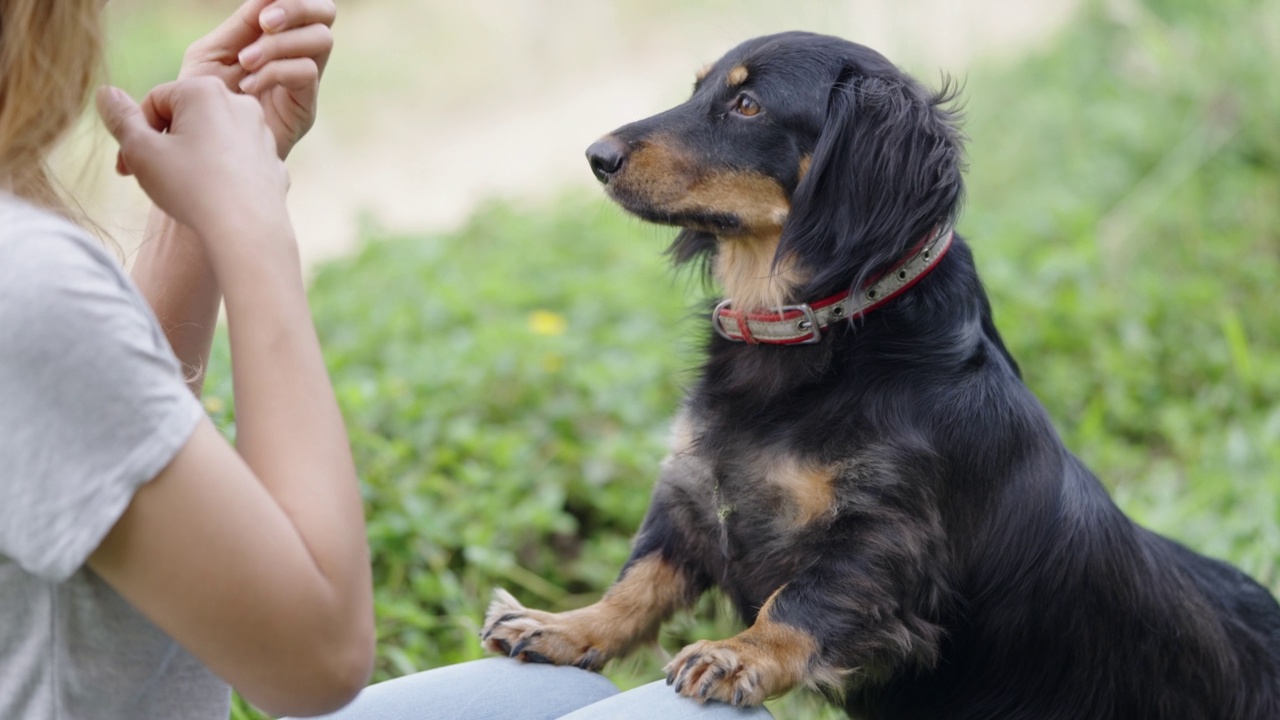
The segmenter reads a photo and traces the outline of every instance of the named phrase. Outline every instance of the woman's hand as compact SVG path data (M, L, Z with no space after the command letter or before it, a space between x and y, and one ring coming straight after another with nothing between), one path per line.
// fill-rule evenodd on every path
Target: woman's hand
M283 159L312 126L316 116L319 82L333 46L331 28L337 13L333 0L247 0L226 22L190 46L183 61L178 79L206 76L219 78L230 90L256 96L262 105L266 121L275 139L279 157Z
M333 0L248 0L224 23L187 49L179 78L215 77L233 92L249 92L257 96L273 137L275 152L282 160L314 123L319 79L334 44L329 28L336 14ZM155 208L148 222L145 241L133 266L132 276L158 317L177 356L187 369L192 392L200 394L223 290L201 241L189 229ZM120 162L121 171L128 172L125 162Z
M154 88L139 106L120 89L104 87L97 94L98 109L109 132L120 142L120 171L132 174L158 207L204 239L212 260L221 238L233 238L250 228L289 229L285 198L289 182L283 162L276 154L277 140L264 122L264 109L252 98L231 93L219 80L205 77L174 81Z

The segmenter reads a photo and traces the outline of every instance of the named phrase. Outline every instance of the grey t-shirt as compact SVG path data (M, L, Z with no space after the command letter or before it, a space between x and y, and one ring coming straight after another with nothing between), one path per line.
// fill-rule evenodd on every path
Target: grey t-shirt
M147 303L115 262L94 239L72 224L0 191L0 720L161 719L225 720L229 715L230 689L83 565L127 507L139 487L157 476L189 438L204 410L184 384L180 366Z

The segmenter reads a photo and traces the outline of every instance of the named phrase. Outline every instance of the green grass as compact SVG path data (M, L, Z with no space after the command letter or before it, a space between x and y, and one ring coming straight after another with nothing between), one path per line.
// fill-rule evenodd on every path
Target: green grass
M1121 18L1093 9L1040 54L969 77L970 199L960 227L973 243L1003 334L1068 443L1104 479L1126 511L1151 528L1235 563L1280 592L1280 319L1273 285L1280 276L1280 88L1266 77L1280 66L1280 1L1199 3L1159 0ZM688 310L700 295L697 284L669 272L660 253L671 233L639 225L597 197L570 197L548 208L486 207L456 234L391 238L370 226L362 253L321 268L311 289L313 309L362 475L374 563L379 631L378 679L481 656L476 633L491 587L503 585L534 606L562 610L592 601L613 579L646 506L671 415L698 359L695 338L706 326ZM668 627L661 644L668 652L695 638L730 634L736 625L713 598ZM224 341L208 387L209 406L229 431L233 425ZM659 676L657 652L611 665L608 673L625 687ZM778 717L835 717L798 693L771 704ZM238 704L237 717L255 716Z
M1027 381L1049 408L1068 442L1111 486L1126 509L1139 520L1209 553L1231 558L1275 587L1280 579L1280 315L1272 292L1280 261L1280 136L1273 130L1280 115L1280 93L1265 74L1280 58L1280 3L1224 2L1208 8L1173 1L1153 4L1123 23L1096 15L1061 37L1053 50L1000 74L974 79L971 96L973 144L970 206L961 228L972 235L1001 329L1026 370Z

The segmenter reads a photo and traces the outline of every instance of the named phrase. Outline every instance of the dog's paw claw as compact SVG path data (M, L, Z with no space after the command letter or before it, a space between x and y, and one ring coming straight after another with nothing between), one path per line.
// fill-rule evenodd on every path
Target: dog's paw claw
M760 670L748 654L742 654L731 641L712 642L702 641L684 649L666 668L668 684L679 694L701 702L715 700L739 707L748 707L761 704L769 693ZM780 686L775 690L786 690Z
M525 650L519 659L521 659L526 662L536 664L555 664L551 659L535 651L529 650Z
M535 630L524 635L512 649L510 653L511 656L520 656L523 652L530 656L537 655L542 658L544 662L550 663L551 661L541 654L531 651L525 652L531 642L542 636L543 632L540 630Z
M596 671L603 663L600 652L595 649L590 649L574 664L579 668L590 671Z
M512 640L496 634L509 623L523 619L527 613L527 609L508 592L500 588L494 588L490 604L486 612L485 621L480 634L482 644L491 651L511 655L511 648Z
M598 670L609 657L587 631L592 625L579 622L577 613L551 613L527 609L508 593L500 588L494 590L492 599L481 634L482 643L486 649L526 662L577 666L590 671Z

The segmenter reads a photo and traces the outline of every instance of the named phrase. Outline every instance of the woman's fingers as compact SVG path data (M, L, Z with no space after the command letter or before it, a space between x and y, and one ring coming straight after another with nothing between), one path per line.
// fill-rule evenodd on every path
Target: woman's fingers
M284 52L263 48L255 65L260 65L275 58L305 56L314 58L322 71L332 49L332 37L328 30L336 18L336 6L332 0L246 0L226 21L188 47L180 76L211 75L222 78L233 91L241 77L254 68L240 68L247 58L243 54L245 50L269 38L290 36L299 31L305 31L300 38L289 37L283 44ZM280 44L273 41L264 44L273 47Z
M278 155L277 141L266 124L263 106L252 97L233 94L215 77L199 77L156 86L139 105L117 90L105 88L98 95L99 111L108 130L119 140L122 159L117 169L133 174L154 202L173 218L199 232L227 222L229 208L233 215L273 217L283 214L287 177Z
M156 130L168 129L173 122L178 106L185 96L196 97L199 91L209 92L209 80L175 81L161 84L152 89L144 98L140 105L140 110L147 123Z
M155 99L155 91L139 104L118 88L103 86L98 91L96 98L97 109L107 129L117 140L121 146L116 159L116 172L123 176L132 175L131 170L125 156L126 140L131 145L130 150L135 149L139 137L145 137L147 128L160 133L168 128L172 115L172 100L169 87L163 86L159 87L161 101Z
M240 51L263 34L260 17L273 0L246 0L230 17L206 35L194 42L187 50L180 76L217 74L221 77L224 73L211 73L212 70L232 64Z
M116 161L116 169L119 174L126 175L131 174L125 157L126 150L131 150L136 147L138 142L146 142L141 138L150 127L141 108L121 89L104 85L98 89L95 98L97 110L107 130L117 141L120 146Z
M247 73L255 73L272 62L285 59L306 58L312 60L317 68L317 78L322 71L333 45L333 37L331 29L324 24L314 23L305 26L278 33L264 35L239 52L238 59L240 64Z
M274 37L281 37L294 31L309 30L315 34L317 28L323 28L325 32L319 35L319 40L308 47L278 54L274 57L312 57L322 74L332 47L332 36L328 31L336 19L336 6L333 0L279 0L267 7L259 15L260 27L267 33L259 41L266 41ZM270 56L265 51L263 56Z
M240 82L240 88L244 93L258 95L277 87L282 87L289 91L290 99L301 108L309 108L313 107L319 81L319 70L316 63L310 58L303 57L274 61L263 67L259 72L248 75Z
M335 0L246 0L227 21L189 47L183 62L180 78L208 77L217 79L231 91L254 95L262 102L267 124L275 138L280 157L284 158L314 123L319 81L334 45L330 26L336 18Z

